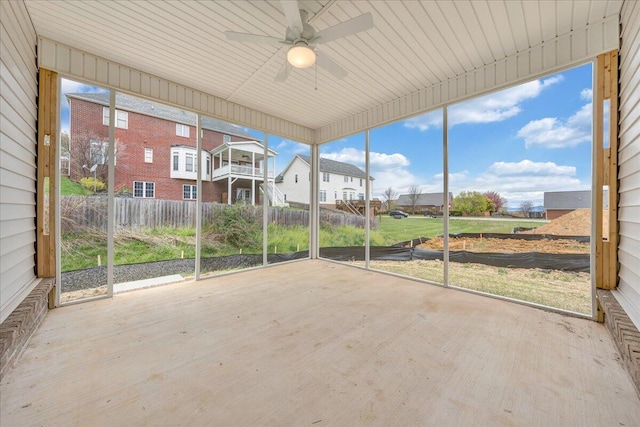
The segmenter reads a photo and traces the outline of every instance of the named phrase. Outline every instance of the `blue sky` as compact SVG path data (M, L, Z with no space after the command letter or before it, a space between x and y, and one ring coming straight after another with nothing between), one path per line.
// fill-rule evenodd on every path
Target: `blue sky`
M454 195L462 191L496 191L506 198L511 209L517 207L524 201L530 201L537 205L542 205L544 191L586 190L591 186L592 65L587 64L582 66L484 96L450 106L448 111L449 131L449 186ZM381 197L386 188L391 187L399 194L406 193L411 185L418 185L423 192L442 192L443 165L442 160L443 146L442 111L438 110L370 131L371 161L371 174L374 178L373 197ZM354 164L364 169L364 133L321 145L321 156ZM276 172L281 173L295 154L310 154L309 146L271 135L268 144L279 153L276 159ZM76 92L97 91L85 85L64 80L63 91ZM66 101L62 99L62 129L68 129ZM251 132L261 139L263 133Z
M449 131L449 186L454 195L462 191L496 191L506 198L510 207L517 208L524 200L542 206L544 191L586 190L591 188L592 66L588 64L451 106L448 111ZM370 131L371 159L371 174L374 178L374 196L381 197L386 188L391 187L399 194L406 193L411 184L419 186L423 192L442 192L443 167L442 162L442 111L438 110ZM364 134L359 134L320 146L321 156L355 164L364 170ZM297 144L280 142L279 157L289 159Z

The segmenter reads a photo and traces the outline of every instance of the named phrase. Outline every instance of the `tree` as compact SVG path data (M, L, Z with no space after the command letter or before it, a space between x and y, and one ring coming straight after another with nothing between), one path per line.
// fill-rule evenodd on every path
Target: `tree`
M395 192L392 187L389 187L384 191L383 196L383 204L384 208L387 212L391 211L392 207L392 203L395 198L396 200L397 194L396 190Z
M411 205L411 210L414 215L416 207L419 197L422 193L422 191L418 186L414 185L413 185L409 188L408 192Z
M530 201L523 201L520 206L520 210L525 218L529 218L533 209L533 203Z
M505 206L506 208L506 200L497 193L498 192L492 191L488 191L483 194L493 205L493 209L489 209L493 212L500 212Z
M479 192L475 191L463 191L456 196L453 200L452 206L452 210L460 212L465 215L479 215L484 212L491 211L492 203L489 199Z

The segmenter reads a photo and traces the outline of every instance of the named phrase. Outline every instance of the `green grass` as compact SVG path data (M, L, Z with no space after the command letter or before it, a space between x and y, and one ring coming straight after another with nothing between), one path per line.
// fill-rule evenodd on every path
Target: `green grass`
M443 218L436 218L418 217L397 219L387 216L382 216L379 221L377 231L384 240L384 244L390 245L420 237L435 237L443 234ZM450 218L449 225L450 233L511 233L514 227L536 227L544 224L540 222L526 221L481 220Z
M114 261L116 265L137 263L195 257L195 229L175 229L163 228L138 233L122 232L117 234L115 240ZM99 254L103 266L107 261L107 242L106 233L64 233L62 248L62 272L97 266ZM385 246L419 237L433 237L442 233L442 219L428 218L423 217L397 220L389 217L382 217L377 230L370 231L370 245L375 246ZM300 226L288 227L270 224L268 228L268 253L286 253L309 250L309 228ZM320 247L333 247L364 246L365 233L363 229L347 226L339 227L320 227ZM451 219L451 232L510 232L514 226L527 227L541 224L524 221L514 222L496 220L488 221ZM240 253L240 249L225 242L223 236L205 232L202 241L202 257L222 256ZM255 245L241 248L243 254L262 254L262 232L261 227L254 237ZM74 183L66 179L67 185L74 187Z
M456 286L566 310L587 314L591 313L591 289L589 273L585 273L494 267L481 264L461 264L452 262L449 266L449 276L450 284ZM375 269L427 280L438 283L444 283L443 261L435 261L415 260L413 261L371 261L370 266Z
M60 182L61 186L61 195L91 195L92 193L91 191L83 187L78 183L71 180L67 177L62 177Z

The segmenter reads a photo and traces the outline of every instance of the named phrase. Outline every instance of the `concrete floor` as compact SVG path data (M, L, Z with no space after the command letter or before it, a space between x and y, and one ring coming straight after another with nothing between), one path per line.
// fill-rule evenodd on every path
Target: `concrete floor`
M313 260L286 264L198 282L187 282L122 294L110 299L51 310L15 369L7 374L0 387L0 423L3 427L44 425L125 426L153 425L226 426L257 425L292 426L526 425L567 426L640 425L640 401L604 327L592 321L568 317L520 305L327 262Z

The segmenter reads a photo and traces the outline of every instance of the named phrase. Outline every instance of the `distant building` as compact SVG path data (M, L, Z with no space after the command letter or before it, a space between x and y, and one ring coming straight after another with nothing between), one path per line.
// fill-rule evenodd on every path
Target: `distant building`
M325 206L334 207L341 202L365 200L367 174L355 165L324 158L320 158L319 165L320 176L318 181L319 185L319 204ZM287 202L309 203L310 187L310 156L296 155L282 172L275 179L276 186ZM369 177L372 185L374 178Z
M263 168L270 159L275 166L276 151L270 150L265 158L263 144L237 126L208 117L202 117L202 140L201 165L197 161L197 149L196 114L162 104L119 93L116 97L114 183L116 192L121 195L127 194L135 198L149 198L175 200L196 200L198 171L202 177L202 201L226 203L243 202L252 204L261 203L261 196L265 190ZM109 93L75 93L66 95L70 108L70 147L65 170L73 181L94 174L106 182L108 168L109 114ZM273 165L269 164L266 190L273 205L283 204L277 199L274 184Z
M587 190L588 191L572 191L550 192L544 192L544 204L545 218L551 220L578 209L591 207L591 191Z
M404 194L400 195L395 206L401 210L415 210L415 212L426 212L441 213L444 209L444 193L440 192L438 193L424 193L417 195L415 206L412 202L412 198L410 194ZM449 206L451 206L453 199L453 195L450 191L449 196Z

